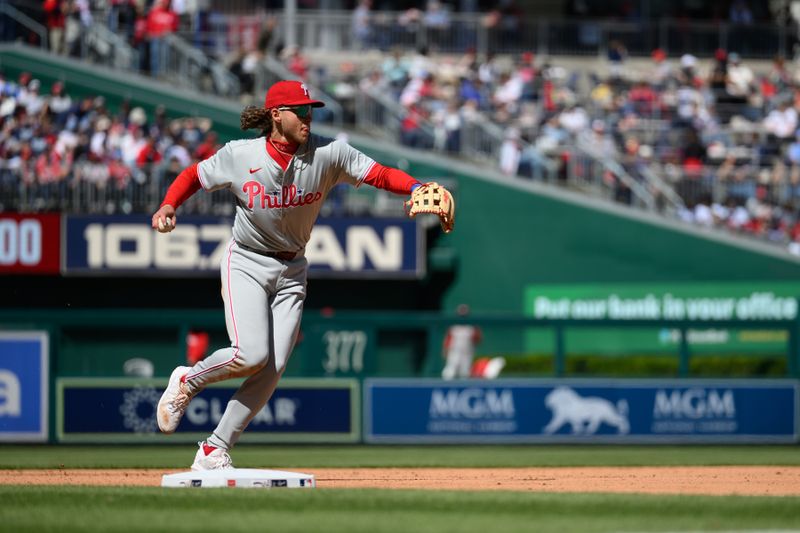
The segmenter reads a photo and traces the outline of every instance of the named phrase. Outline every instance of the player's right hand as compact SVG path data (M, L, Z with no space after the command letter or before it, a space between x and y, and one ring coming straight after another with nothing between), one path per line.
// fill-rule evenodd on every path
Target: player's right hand
M157 230L162 233L167 233L173 230L176 225L176 215L174 207L168 204L161 207L152 217L152 228Z

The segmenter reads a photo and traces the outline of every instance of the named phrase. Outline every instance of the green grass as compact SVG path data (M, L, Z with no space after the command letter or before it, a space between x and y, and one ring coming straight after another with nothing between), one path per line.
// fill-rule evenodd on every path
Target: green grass
M381 467L497 467L564 466L733 465L800 465L800 446L581 446L577 445L547 446L518 445L508 446L430 446L248 445L242 444L232 452L235 466L243 468L268 468ZM185 468L192 462L196 448L193 444L164 446L62 445L58 446L14 445L0 445L0 469L37 468Z
M800 498L698 497L516 493L494 492L335 490L265 490L117 488L0 487L0 531L73 532L155 531L178 532L216 531L233 532L273 531L376 532L499 532L533 531L546 533L632 531L698 531L797 528L800 515Z
M124 531L307 532L509 532L526 531L563 533L580 532L711 531L796 530L800 533L800 497L679 496L610 494L558 494L500 491L440 491L324 489L308 490L174 489L128 487L0 486L0 532L120 532ZM236 466L287 469L334 467L494 467L625 465L800 465L800 447L790 446L447 446L240 445L233 454ZM186 469L194 454L193 444L165 446L0 445L0 468L137 468Z

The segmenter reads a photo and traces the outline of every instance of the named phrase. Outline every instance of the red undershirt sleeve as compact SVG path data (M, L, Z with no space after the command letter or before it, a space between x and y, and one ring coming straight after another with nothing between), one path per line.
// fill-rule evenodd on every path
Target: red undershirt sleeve
M408 174L398 169L388 167L375 163L364 178L364 182L374 187L386 190L398 194L410 194L415 185L420 185L419 181Z
M196 192L201 189L201 185L197 168L197 162L184 170L179 174L170 186L161 205L171 205L176 209L184 202Z

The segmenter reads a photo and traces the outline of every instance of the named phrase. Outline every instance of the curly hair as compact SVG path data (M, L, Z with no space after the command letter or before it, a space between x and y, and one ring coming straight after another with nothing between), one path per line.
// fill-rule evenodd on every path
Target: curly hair
M263 107L253 106L252 105L247 107L241 112L240 119L240 126L242 130L257 129L261 130L262 135L266 136L270 134L272 130L272 120L270 110Z

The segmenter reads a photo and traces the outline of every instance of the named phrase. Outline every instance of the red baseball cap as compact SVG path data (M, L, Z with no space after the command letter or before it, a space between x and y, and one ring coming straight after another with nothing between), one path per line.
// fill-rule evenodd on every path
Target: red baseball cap
M308 89L305 84L299 81L289 80L285 80L277 82L271 86L267 92L265 100L265 107L266 109L282 106L291 106L310 105L313 107L323 107L324 103L320 101L311 99Z

